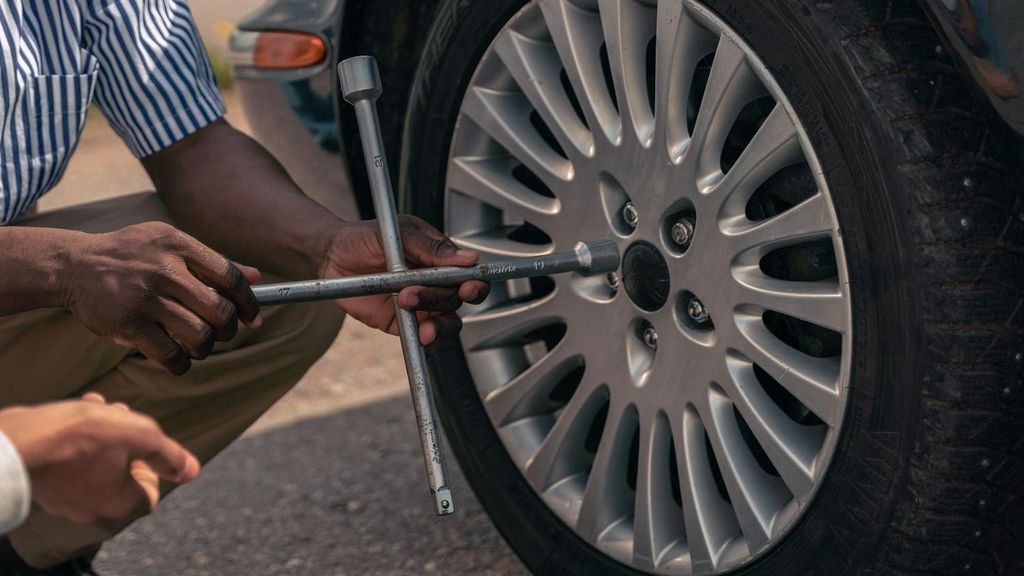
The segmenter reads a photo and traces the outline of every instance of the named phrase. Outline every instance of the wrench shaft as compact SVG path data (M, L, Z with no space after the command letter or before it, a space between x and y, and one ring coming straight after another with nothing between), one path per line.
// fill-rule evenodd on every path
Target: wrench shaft
M338 299L371 295L396 293L409 286L453 287L474 279L489 282L573 272L588 276L613 272L619 267L618 247L611 241L580 243L573 252L562 252L534 258L517 258L490 262L472 267L448 267L428 268L355 276L325 280L315 280L255 286L253 291L260 305L274 305Z
M339 74L343 95L354 106L368 174L373 202L380 229L381 241L387 267L392 272L402 272L406 270L398 220L375 99L380 95L380 75L373 57L355 57L339 64ZM449 479L443 445L432 400L432 390L424 351L419 339L419 323L415 313L401 309L395 304L401 341L430 489L435 501L435 510L439 516L454 512Z

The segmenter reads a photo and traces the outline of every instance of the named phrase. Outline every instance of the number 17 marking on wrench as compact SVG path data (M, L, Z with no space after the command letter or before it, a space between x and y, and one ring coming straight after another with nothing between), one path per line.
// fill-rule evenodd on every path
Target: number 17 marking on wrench
M386 264L390 272L401 272L406 270L398 220L384 148L376 101L382 93L381 79L375 59L369 56L359 56L342 61L338 66L342 94L347 102L354 106L371 188L372 199L380 228L381 242ZM451 495L447 465L432 398L432 389L427 368L425 352L419 340L419 323L415 312L402 309L395 302L401 343L407 369L428 479L438 515L451 514L455 510Z

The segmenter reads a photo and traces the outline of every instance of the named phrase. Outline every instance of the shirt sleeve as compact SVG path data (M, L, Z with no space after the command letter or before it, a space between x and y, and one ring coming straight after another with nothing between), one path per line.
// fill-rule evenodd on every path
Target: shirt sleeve
M182 139L224 115L225 107L204 48L185 0L92 0L87 3L82 35L84 49L99 62L95 100L112 126L136 156L146 157Z
M0 534L5 534L23 523L28 516L31 503L31 485L27 471L20 456L6 435L0 432Z

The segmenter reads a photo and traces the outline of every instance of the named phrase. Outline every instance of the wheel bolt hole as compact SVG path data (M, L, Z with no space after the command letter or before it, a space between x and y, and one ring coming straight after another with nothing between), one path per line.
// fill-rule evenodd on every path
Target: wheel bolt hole
M621 216L624 224L631 229L635 229L639 222L639 214L635 205L631 202L627 202L623 207L621 211Z
M621 279L620 275L616 272L611 272L606 277L606 282L608 287L612 293L616 293L619 289L621 285Z
M695 229L693 222L690 219L682 218L671 227L670 234L674 244L683 250L689 247L692 240Z
M658 343L658 335L654 328L649 326L643 331L642 338L645 344L650 348L657 351Z
M646 382L653 367L658 347L658 336L657 332L651 323L644 319L636 319L632 324L627 339L626 348L627 360L630 374L635 385L643 386Z
M695 238L697 221L695 208L686 200L682 200L674 205L666 214L663 220L661 228L664 244L670 252L679 255L687 253Z
M602 276L584 276L578 273L571 276L571 284L576 294L587 300L597 303L607 303L612 301L617 295L622 285L622 279L619 273L615 272Z
M627 237L633 234L640 222L639 210L618 180L607 172L603 172L599 179L599 191L606 218L613 231L622 237Z
M714 323L711 316L711 311L704 302L691 292L687 291L682 291L678 297L676 307L676 316L681 326L699 332L708 332L714 330Z
M695 324L704 325L710 322L710 315L702 302L696 298L690 300L687 308L687 312L689 317Z

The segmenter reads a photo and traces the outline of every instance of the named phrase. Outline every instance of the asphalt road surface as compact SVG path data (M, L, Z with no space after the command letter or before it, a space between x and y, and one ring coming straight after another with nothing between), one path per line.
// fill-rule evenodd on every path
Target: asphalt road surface
M172 494L153 515L139 522L103 548L96 565L103 575L201 576L356 575L442 574L447 575L508 575L528 573L494 529L456 467L452 468L458 512L453 517L436 518L427 490L416 428L398 348L393 340L350 321L334 347L299 386L246 435L207 466L198 480Z

